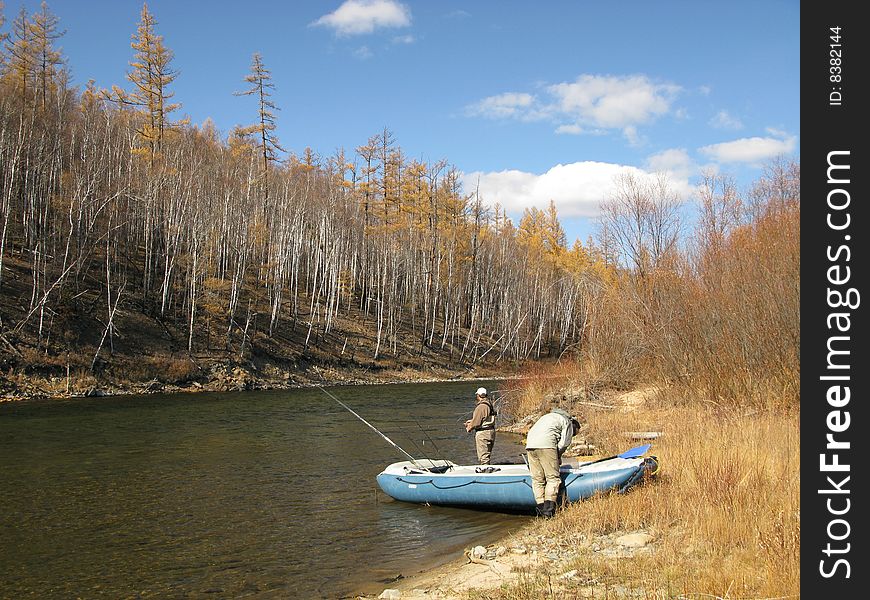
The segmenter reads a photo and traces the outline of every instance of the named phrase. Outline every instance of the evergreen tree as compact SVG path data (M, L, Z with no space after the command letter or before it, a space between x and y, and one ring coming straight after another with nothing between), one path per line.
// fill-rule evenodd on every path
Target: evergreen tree
M242 137L256 136L262 161L264 191L266 200L269 196L268 175L270 164L278 160L278 151L284 151L274 133L276 126L276 119L274 111L279 110L271 98L274 87L271 76L271 72L264 66L261 55L257 52L253 56L250 74L243 79L251 86L246 90L234 94L238 96L255 96L258 103L258 117L256 123L245 127L239 125L234 132L235 136Z

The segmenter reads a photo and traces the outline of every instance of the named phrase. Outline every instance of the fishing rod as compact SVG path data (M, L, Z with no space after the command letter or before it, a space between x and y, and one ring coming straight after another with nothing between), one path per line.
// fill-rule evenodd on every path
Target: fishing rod
M423 470L427 470L414 459L414 457L399 446L388 437L367 421L352 409L332 394L320 386L318 385L317 387L356 417L380 436L392 446L410 459L411 463Z
M434 441L429 435L426 429L423 428L415 417L412 415L410 416L424 434L434 448L436 452L440 454L441 452L437 446ZM442 460L445 464L446 467L450 464L448 460L444 459L437 459ZM427 459L434 465L434 461L426 456ZM425 440L423 440L423 445L425 445Z
M435 441L428 433L433 430L431 429L424 428L417 419L417 418L409 414L410 420L397 420L396 422L402 423L409 422L413 422L420 430L426 438L421 440L421 444L418 444L413 436L406 432L402 431L408 438L417 450L428 460L434 465L435 461L443 461L445 465L449 465L450 461L444 458L438 459L432 459L427 453L426 455L425 444L427 439L438 454L441 454L441 450L437 445ZM442 431L446 431L442 428L435 428Z

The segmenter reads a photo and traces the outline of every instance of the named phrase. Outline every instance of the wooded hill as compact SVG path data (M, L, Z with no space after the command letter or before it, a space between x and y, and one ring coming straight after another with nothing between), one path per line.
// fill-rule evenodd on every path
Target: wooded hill
M147 357L212 354L241 364L260 352L294 364L301 357L311 360L350 360L364 366L397 360L415 363L421 355L458 371L483 362L558 355L580 339L584 315L583 288L592 284L585 269L599 260L579 245L569 253L555 211L529 210L518 230L499 209L487 210L479 197L461 192L458 171L444 160L427 164L405 157L389 129L373 136L349 157L342 151L324 159L309 151L280 162L270 75L258 54L244 83L259 107L251 126L239 126L224 140L209 122L199 126L171 120L172 54L155 30L156 22L145 6L134 40L129 80L133 91L69 88L64 58L53 49L59 25L45 5L39 14L15 18L6 42L0 104L0 219L0 286L5 368L66 367L100 374L119 353L147 361Z
M217 371L256 370L274 381L324 368L355 372L361 380L382 369L481 374L532 359L581 356L585 380L620 385L637 378L665 378L711 389L704 372L740 378L732 393L755 393L762 379L794 395L799 347L799 167L786 161L774 162L745 198L726 175L708 174L701 187L702 214L695 237L684 238L679 201L665 177L622 177L605 203L600 239L569 247L552 202L547 210L528 209L516 227L500 208L487 208L482 198L461 188L459 171L446 160L423 162L407 157L386 127L353 150L322 158L309 150L285 158L276 131L274 84L262 56L254 55L249 75L240 74L241 95L254 96L258 110L223 139L213 125L174 120L172 56L145 5L133 41L127 89L72 88L64 58L56 49L60 24L44 4L36 15L21 12L2 36L0 110L0 356L7 389L34 375L89 382L210 381Z

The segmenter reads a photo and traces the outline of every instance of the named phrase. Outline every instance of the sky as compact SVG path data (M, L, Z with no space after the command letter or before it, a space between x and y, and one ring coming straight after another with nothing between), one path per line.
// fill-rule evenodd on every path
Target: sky
M799 157L799 41L800 5L798 0L706 2L669 0L612 2L489 0L338 0L304 1L150 0L147 4L167 47L174 52L172 67L180 73L170 89L183 107L173 114L199 124L210 118L222 133L257 120L254 98L233 95L245 88L253 54L258 51L273 78L279 140L285 149L300 155L307 146L326 158L342 147L348 154L387 127L406 156L432 162L445 159L462 173L465 193L479 192L484 203L503 206L517 224L525 207L545 208L553 200L570 243L593 235L600 204L612 193L614 176L627 171L641 177L663 170L690 207L702 171L730 174L744 190L761 175L764 164L775 156ZM130 87L131 38L140 19L142 0L52 0L47 3L65 34L56 42L68 60L74 85L82 87L92 78L98 87ZM39 9L40 0L5 0L6 32L22 6L31 14Z

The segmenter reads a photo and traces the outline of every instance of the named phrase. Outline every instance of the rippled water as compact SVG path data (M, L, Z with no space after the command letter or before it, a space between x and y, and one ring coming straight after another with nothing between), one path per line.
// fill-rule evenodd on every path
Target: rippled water
M0 598L338 598L356 593L380 591L391 576L411 573L467 545L507 533L525 522L520 516L398 503L381 493L374 478L385 465L405 458L319 389L262 392L163 395L0 403ZM473 441L461 425L473 406L474 382L326 388L411 454L474 463ZM521 448L517 437L501 434L496 443L493 460L517 459Z

